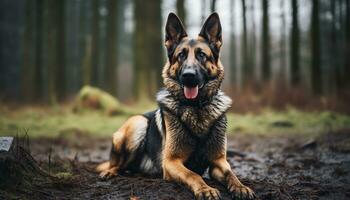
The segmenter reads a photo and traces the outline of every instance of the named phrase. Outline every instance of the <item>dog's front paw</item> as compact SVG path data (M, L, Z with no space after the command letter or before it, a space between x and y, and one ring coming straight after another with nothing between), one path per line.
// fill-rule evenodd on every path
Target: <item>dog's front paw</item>
M100 176L100 178L104 179L108 179L113 177L117 175L117 171L113 169L108 169L110 170L105 170L101 172L99 176Z
M197 200L220 200L221 198L220 192L216 189L209 186L204 186L199 189L200 190L195 191L195 196Z
M228 188L231 194L233 199L238 200L253 200L257 199L257 198L253 190L246 186L242 185L237 186L233 184L228 187L230 188Z

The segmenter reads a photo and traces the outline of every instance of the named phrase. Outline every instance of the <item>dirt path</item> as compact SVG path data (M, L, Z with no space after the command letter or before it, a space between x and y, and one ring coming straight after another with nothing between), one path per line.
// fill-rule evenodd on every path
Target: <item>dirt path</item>
M342 130L342 131L326 134L308 142L300 136L276 136L236 135L229 138L229 162L243 182L252 187L261 199L350 199L350 130ZM54 139L48 139L42 138L31 141L30 149L33 156L43 168L53 173L65 170L70 171L73 175L72 182L65 186L45 188L45 185L36 189L34 195L29 191L23 194L32 198L61 199L183 199L193 199L192 193L183 186L158 179L136 175L119 176L109 180L102 180L91 170L97 163L107 159L110 146L110 139L97 139L78 133L69 139L65 137ZM219 188L223 195L224 199L230 199L228 194L223 187L208 179L205 174L206 181L211 185ZM50 165L48 161L50 156Z

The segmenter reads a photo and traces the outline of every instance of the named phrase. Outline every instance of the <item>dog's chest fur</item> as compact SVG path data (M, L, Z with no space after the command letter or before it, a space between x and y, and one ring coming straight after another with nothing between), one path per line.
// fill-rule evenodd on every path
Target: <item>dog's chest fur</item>
M225 114L230 107L232 102L230 98L224 95L224 93L220 91L209 101L205 104L201 106L194 106L183 104L177 100L166 90L163 90L158 93L157 98L160 107L166 111L177 117L185 127L191 132L199 137L207 135L213 125L221 116Z
M160 109L143 115L149 120L144 146L147 157L146 161L151 160L153 164L143 171L147 173L150 171L161 173L162 152L167 134L173 133L172 137L175 144L172 150L174 154L179 153L185 149L191 148L190 154L185 166L199 174L203 174L209 164L210 158L225 149L226 141L226 118L225 114L231 103L231 99L225 95L220 91L205 105L199 107L197 106L181 105L180 101L176 100L168 91L162 90L157 94L157 99ZM170 114L171 119L169 121L171 130L165 130L164 123L164 112ZM154 170L149 170L148 168L154 168Z

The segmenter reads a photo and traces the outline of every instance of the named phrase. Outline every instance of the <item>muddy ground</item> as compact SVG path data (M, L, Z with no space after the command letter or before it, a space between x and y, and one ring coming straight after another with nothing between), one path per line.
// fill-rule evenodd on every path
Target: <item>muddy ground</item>
M272 136L263 136L244 134L235 134L228 139L228 157L231 165L243 182L255 190L260 199L335 199L339 200L350 199L350 130L342 130L323 134L312 139L299 135L291 136L276 135ZM177 184L150 177L145 177L138 175L125 175L116 177L109 180L101 180L93 170L97 163L108 159L108 155L111 142L109 138L96 138L77 131L74 135L68 138L64 136L53 139L46 138L30 139L30 152L41 167L51 174L58 174L62 177L66 177L67 181L59 184L36 184L34 181L31 189L18 187L9 191L0 191L0 198L39 199L182 199L193 199L192 193L182 185ZM206 182L220 190L224 199L230 199L228 194L223 187L212 181L205 175Z

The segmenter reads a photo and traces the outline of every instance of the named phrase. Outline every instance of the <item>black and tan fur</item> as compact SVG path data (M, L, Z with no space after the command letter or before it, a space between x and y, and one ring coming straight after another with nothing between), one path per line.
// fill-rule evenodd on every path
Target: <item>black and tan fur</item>
M136 172L161 176L165 179L182 183L192 190L197 199L220 199L220 195L218 190L207 185L201 176L208 168L211 177L225 185L234 198L243 199L256 199L253 191L241 183L233 172L226 158L226 137L225 132L227 123L225 114L231 105L231 99L223 94L220 88L224 75L224 70L219 58L220 48L222 44L220 17L215 13L207 19L197 39L189 39L180 21L175 14L169 13L166 29L166 39L165 43L168 53L168 61L164 66L162 75L165 87L157 95L158 109L152 112L132 117L113 135L112 147L109 161L101 164L97 169L102 177L110 177L126 171ZM184 67L191 67L197 70L198 76L201 76L199 83L200 87L197 98L189 100L185 98L182 84L179 77Z

